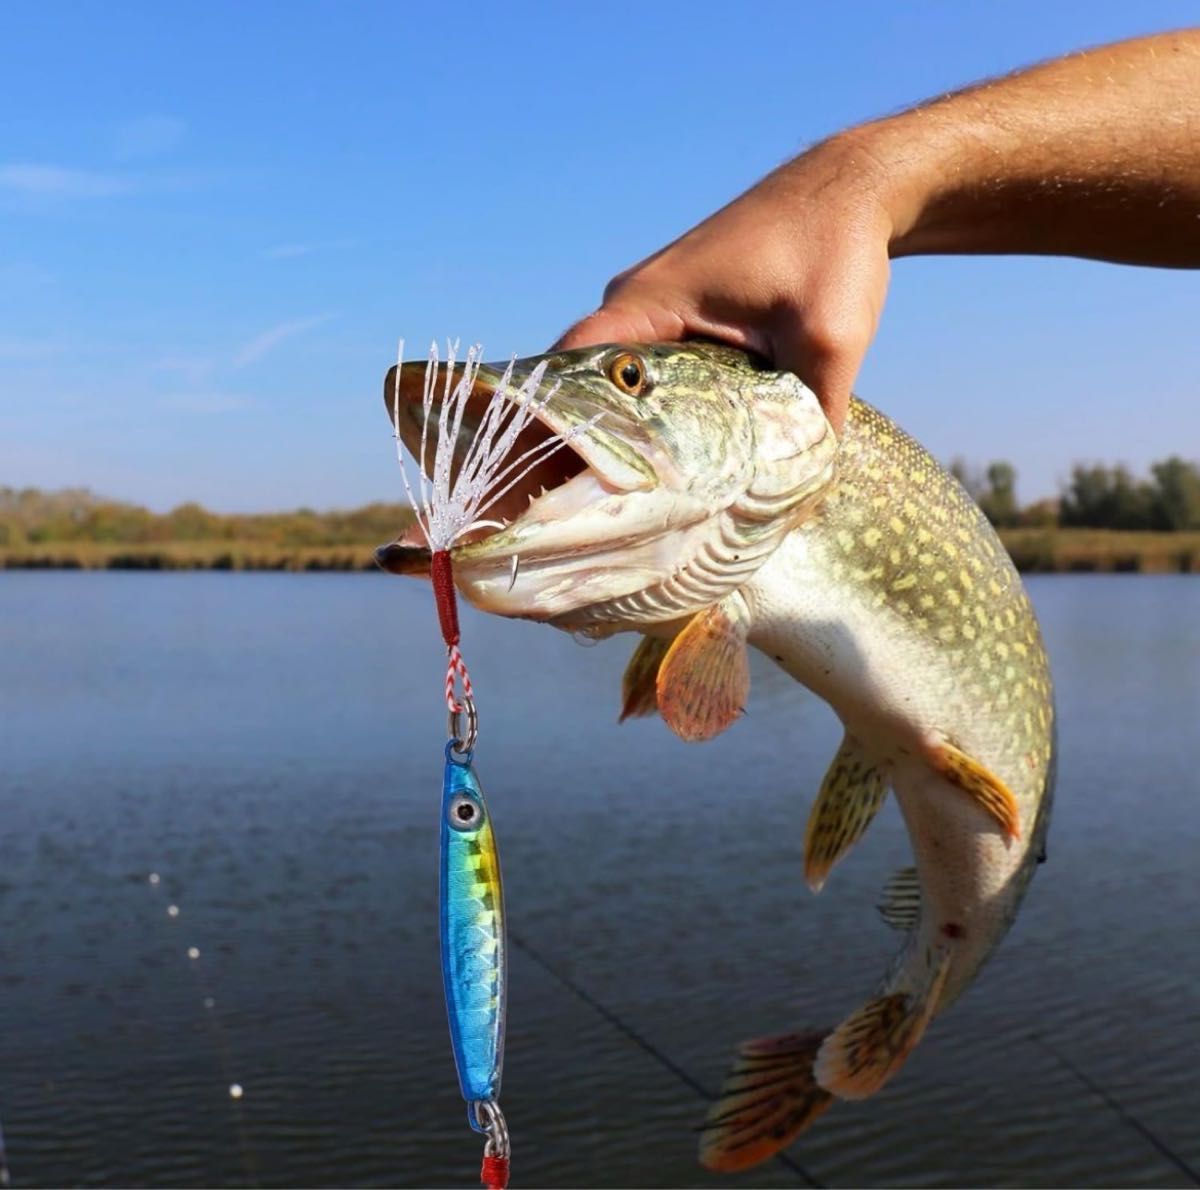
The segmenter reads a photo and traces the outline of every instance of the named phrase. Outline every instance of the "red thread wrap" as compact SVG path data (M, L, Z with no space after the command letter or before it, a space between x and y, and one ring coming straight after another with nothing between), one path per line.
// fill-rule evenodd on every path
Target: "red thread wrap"
M450 553L444 549L432 553L431 564L431 576L442 635L447 646L453 646L459 644L460 636L455 589L453 582Z
M489 1190L504 1190L508 1186L509 1172L509 1158L496 1156L483 1156L480 1178L481 1182Z

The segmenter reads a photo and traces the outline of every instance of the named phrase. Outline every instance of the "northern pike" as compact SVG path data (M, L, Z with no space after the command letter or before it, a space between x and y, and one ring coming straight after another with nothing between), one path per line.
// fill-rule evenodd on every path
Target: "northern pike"
M889 880L880 908L886 922L904 932L904 943L871 997L835 1027L744 1043L704 1127L699 1156L713 1170L743 1170L785 1147L837 1099L858 1100L874 1095L898 1072L932 1020L966 989L1009 929L1044 847L1055 777L1055 712L1047 659L1034 611L1003 545L969 495L918 443L872 406L854 398L840 440L802 381L724 345L687 343L596 346L515 362L515 382L547 363L540 393L558 385L523 431L514 453L557 435L569 444L534 467L452 554L456 586L479 609L600 637L623 631L643 633L625 676L623 717L657 712L684 740L708 740L738 719L749 694L748 646L757 648L830 704L846 731L812 806L804 839L805 877L817 891L894 791L916 861ZM424 364L405 364L389 372L383 396L400 435L415 456L422 438ZM414 531L379 551L380 565L399 573L428 574L429 551ZM495 393L505 369L483 364L473 383L481 399Z

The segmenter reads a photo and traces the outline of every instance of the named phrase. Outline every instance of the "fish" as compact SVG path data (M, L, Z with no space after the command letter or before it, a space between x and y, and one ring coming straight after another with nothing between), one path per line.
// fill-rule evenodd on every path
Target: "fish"
M538 464L452 552L455 581L466 600L483 610L601 639L623 631L642 634L623 680L621 719L657 713L684 741L707 741L742 718L750 692L749 648L755 648L828 703L844 727L843 739L816 793L803 839L805 881L818 893L894 792L916 862L888 880L879 906L884 922L904 934L900 949L865 1002L836 1025L744 1042L701 1130L700 1161L718 1172L748 1169L789 1145L835 1102L868 1099L897 1075L933 1020L967 990L1011 926L1045 847L1056 775L1056 727L1052 680L1040 628L1024 587L995 531L956 479L886 415L855 396L839 438L801 379L726 344L691 342L597 345L514 362L514 381L545 363L545 399L514 450L557 436L570 441ZM384 398L398 434L415 455L421 438L423 365L402 364L387 374ZM428 574L430 557L412 529L378 552L379 565L398 574ZM497 391L504 369L484 364L474 381L480 402Z
M454 739L447 744L442 797L440 888L440 934L445 996L452 1043L462 1095L470 1107L469 1120L477 1128L475 1105L495 1103L502 1075L506 983L506 954L502 881L498 853L486 802L470 757L457 754Z

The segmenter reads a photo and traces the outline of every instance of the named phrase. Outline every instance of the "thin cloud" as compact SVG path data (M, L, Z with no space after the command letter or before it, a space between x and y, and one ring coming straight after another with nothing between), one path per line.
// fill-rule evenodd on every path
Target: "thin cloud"
M277 245L265 250L261 255L266 259L286 259L300 257L312 254L316 249L316 245L308 243L290 243Z
M130 179L114 174L39 163L0 163L0 190L35 198L72 199L104 198L128 193L135 188Z
M114 133L114 155L117 160L124 161L158 155L170 151L183 139L186 129L185 123L176 117L157 115L147 115L119 124Z
M68 349L65 343L47 340L0 339L0 361L9 361L24 362L49 358L63 354Z
M259 360L283 342L329 321L335 316L331 314L321 314L278 324L263 332L245 344L235 355L232 362L233 368L241 368Z
M343 251L355 245L356 240L348 238L332 239L334 240L284 242L265 249L259 255L264 259L292 259L311 255L318 252L335 251Z
M250 403L248 399L240 395L217 392L209 393L193 393L171 394L161 399L161 405L183 412L198 414L218 414L236 411L246 408Z

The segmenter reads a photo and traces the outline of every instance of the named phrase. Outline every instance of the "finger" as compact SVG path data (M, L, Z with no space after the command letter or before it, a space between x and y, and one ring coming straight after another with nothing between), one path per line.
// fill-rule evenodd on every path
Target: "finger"
M870 330L851 326L827 332L808 324L797 326L793 324L778 336L773 336L772 355L776 366L796 373L816 394L835 432L840 434L844 425L853 386L870 341Z
M563 350L611 342L640 343L679 340L688 332L684 319L660 306L614 305L603 306L571 326L554 343L551 350Z

